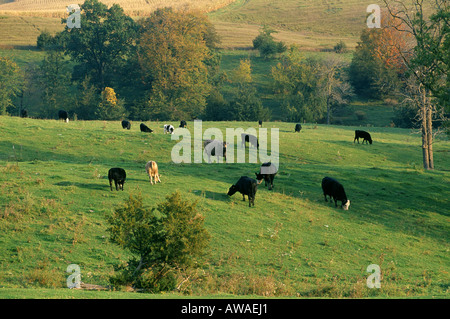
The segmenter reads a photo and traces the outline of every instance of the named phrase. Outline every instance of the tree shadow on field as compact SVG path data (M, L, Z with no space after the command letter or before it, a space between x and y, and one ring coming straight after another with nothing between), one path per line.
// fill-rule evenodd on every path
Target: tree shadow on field
M192 193L197 196L218 201L227 202L229 201L229 198L226 192L222 193L204 190L193 190Z
M97 184L86 182L88 183L83 183L67 181L63 181L61 182L56 183L53 185L60 186L75 186L75 187L88 189L95 190L110 190L110 187L108 182L105 184ZM114 189L114 185L113 183L113 187Z

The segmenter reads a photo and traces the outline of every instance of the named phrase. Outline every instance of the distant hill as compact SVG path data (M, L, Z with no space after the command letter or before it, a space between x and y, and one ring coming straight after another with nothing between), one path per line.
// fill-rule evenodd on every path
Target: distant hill
M161 7L167 7L186 8L208 12L221 8L235 1L236 0L102 0L101 2L109 6L115 3L119 4L126 12L144 15L149 13ZM84 0L14 0L10 2L7 0L0 0L0 11L7 11L30 12L43 14L56 13L65 13L68 5L76 3L82 3Z

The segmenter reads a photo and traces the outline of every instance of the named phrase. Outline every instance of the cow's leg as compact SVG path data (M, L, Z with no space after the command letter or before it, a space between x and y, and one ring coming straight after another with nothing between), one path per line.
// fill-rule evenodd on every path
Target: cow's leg
M327 197L327 196L324 192L324 198L326 202L328 202Z
M112 185L112 181L110 178L109 182L110 184L110 188L112 192L113 190Z
M335 203L335 207L337 207L337 201L335 197L333 197Z
M118 188L118 184L117 180L114 180L115 185L116 189L116 191L120 190Z
M245 195L243 193L243 201L245 201Z

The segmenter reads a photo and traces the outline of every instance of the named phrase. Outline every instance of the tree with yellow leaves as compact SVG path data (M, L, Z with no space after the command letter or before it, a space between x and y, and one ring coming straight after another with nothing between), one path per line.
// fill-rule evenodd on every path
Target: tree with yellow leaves
M123 119L126 115L126 111L123 104L124 104L122 100L117 99L116 94L113 88L107 87L101 92L101 101L98 106L96 114L99 119L106 120L116 120Z

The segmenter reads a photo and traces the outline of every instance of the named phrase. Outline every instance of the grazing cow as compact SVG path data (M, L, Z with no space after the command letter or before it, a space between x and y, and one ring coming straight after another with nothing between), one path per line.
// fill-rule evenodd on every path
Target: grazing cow
M20 112L20 116L23 118L27 118L28 117L28 113L26 109L24 109Z
M69 119L67 111L63 110L59 110L58 113L58 118L64 120L67 124L69 121Z
M360 130L355 130L355 134L354 143L356 139L357 140L359 144L359 138L363 138L362 144L364 144L364 141L368 142L371 144L372 144L372 140L371 136L368 132Z
M255 173L256 177L257 182L258 180L258 185L262 183L263 179L265 182L265 186L268 186L268 190L272 190L274 177L276 176L278 170L276 166L270 162L267 162L262 164L259 172Z
M204 141L204 153L205 151L208 157L208 163L211 163L211 156L217 156L217 162L219 162L219 157L222 156L226 161L226 157L227 143L219 140L210 140L210 139Z
M160 182L161 184L160 177L160 176L158 172L158 167L157 163L153 161L150 161L146 163L145 168L147 173L149 177L150 182L153 186L153 178L155 182L155 183Z
M298 122L295 126L295 132L300 132L302 128L301 124L299 123Z
M129 121L123 120L121 123L123 129L128 129L129 131L131 127L131 123Z
M154 131L145 125L146 124L141 123L140 126L140 131L143 132L151 133Z
M227 194L229 196L233 196L236 192L240 192L243 196L243 201L245 201L245 195L247 195L249 200L249 206L250 208L253 203L253 207L257 189L257 183L255 179L250 178L246 176L241 176L237 183L231 186Z
M348 200L343 186L336 180L332 178L328 177L324 177L322 181L322 188L325 199L325 201L329 201L327 199L327 195L331 196L330 197L330 201L331 201L331 197L333 197L335 203L335 207L337 207L337 202L338 200L342 202L342 203L341 207L345 210L349 210L348 209L350 205L350 200Z
M173 134L174 128L173 126L169 124L165 124L164 127L164 134L169 133L169 134Z
M126 179L126 173L124 169L120 168L111 168L108 173L108 177L111 190L112 191L113 190L112 185L112 184L113 179L115 184L116 190L117 190L121 189L123 192L123 186Z
M258 140L256 136L244 133L241 134L242 146L245 147L246 142L249 142L252 146L257 148L258 150L259 148L259 144Z
M186 121L182 120L181 119L179 127L183 128L187 127L187 125Z
M259 120L258 123L259 127L262 127L262 120Z

